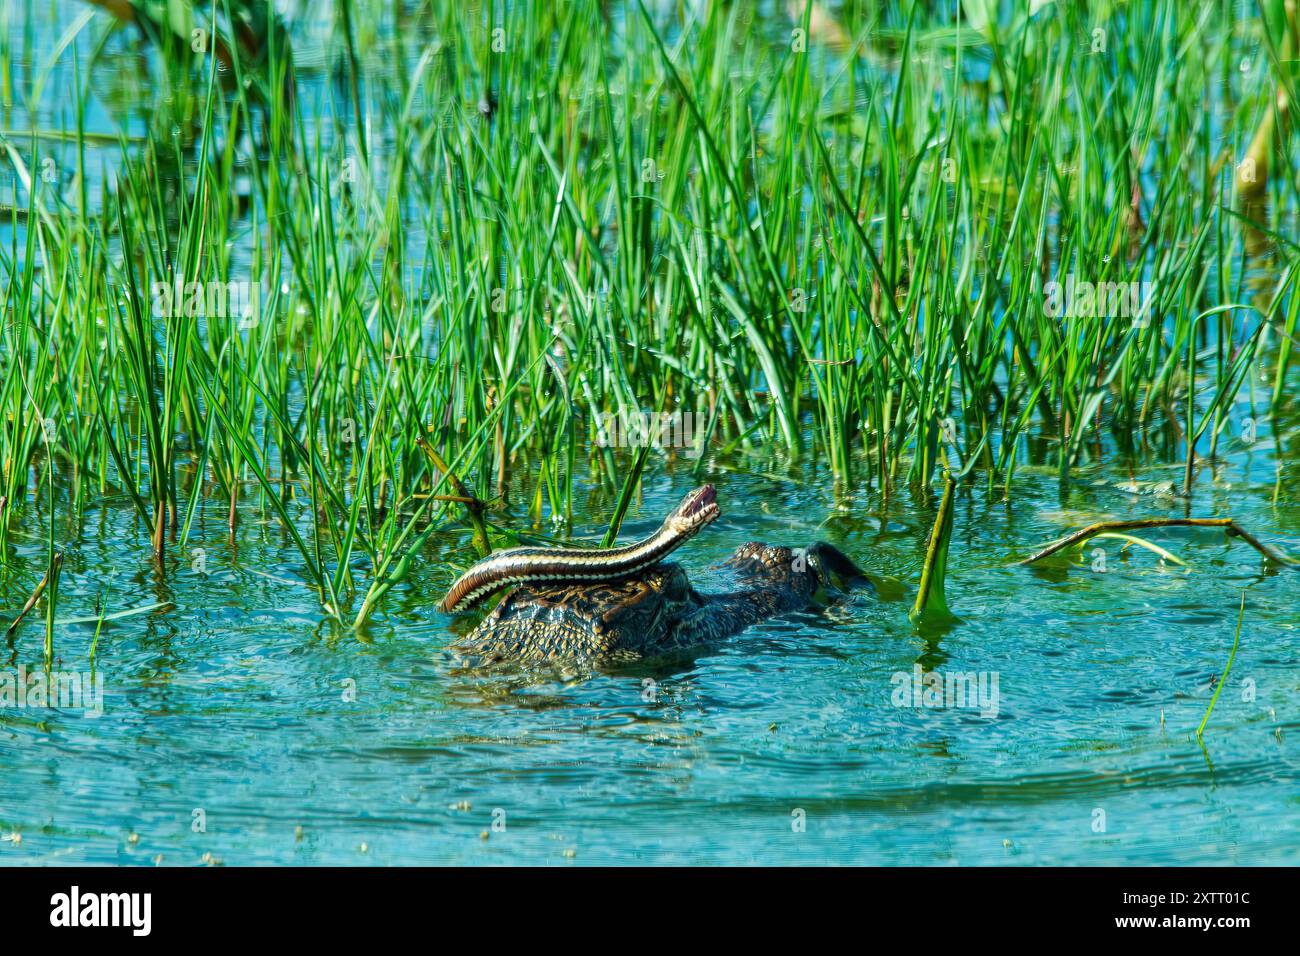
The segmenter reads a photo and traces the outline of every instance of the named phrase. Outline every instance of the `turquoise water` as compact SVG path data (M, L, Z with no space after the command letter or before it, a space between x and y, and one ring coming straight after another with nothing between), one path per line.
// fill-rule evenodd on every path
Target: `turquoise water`
M1082 521L1180 512L1158 483L1182 475L1173 468L1149 468L1158 493L1130 494L1119 468L1089 476L1062 496L1055 479L1023 472L1010 503L990 503L981 489L958 499L948 598L963 622L926 640L906 620L932 515L925 503L864 494L836 501L828 485L715 473L725 516L680 554L701 590L717 577L706 567L749 538L800 545L820 537L840 545L878 578L879 592L767 623L689 656L595 673L463 672L446 647L475 617L448 618L432 609L453 573L442 559L465 543L455 532L442 537L361 639L324 625L274 522L248 522L232 548L220 513L208 513L194 542L205 549L206 575L178 562L161 578L144 549L122 546L143 534L126 507L91 509L77 523L81 543L64 571L61 614L92 614L95 596L107 591L115 608L171 602L172 608L107 624L96 652L106 691L102 717L49 709L0 711L0 837L3 863L481 863L1284 864L1300 856L1297 573L1265 571L1255 552L1210 530L1151 534L1189 564L1190 572L1110 540L1104 573L1093 552L1036 570L1006 565ZM1275 478L1268 454L1245 452L1199 476L1193 514L1228 513L1270 540L1300 552L1294 466ZM894 674L929 669L997 675L997 711L896 707ZM624 528L629 537L649 530L692 481L658 469ZM1227 659L1242 590L1248 602L1240 649L1200 747L1194 735ZM61 627L57 647L65 669L82 668L94 625ZM9 662L39 660L39 623L20 633ZM601 515L579 531L598 533Z

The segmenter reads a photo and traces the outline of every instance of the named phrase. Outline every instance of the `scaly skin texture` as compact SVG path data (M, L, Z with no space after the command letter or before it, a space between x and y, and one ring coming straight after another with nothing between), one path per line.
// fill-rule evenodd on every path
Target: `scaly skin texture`
M821 542L804 551L752 542L739 547L724 565L733 568L742 587L730 593L711 595L695 591L680 564L664 562L625 579L602 582L571 582L520 586L506 596L479 626L455 646L458 651L487 663L498 661L539 662L562 660L594 660L655 655L690 646L720 640L766 618L810 605L821 588L866 582L850 561L834 548Z

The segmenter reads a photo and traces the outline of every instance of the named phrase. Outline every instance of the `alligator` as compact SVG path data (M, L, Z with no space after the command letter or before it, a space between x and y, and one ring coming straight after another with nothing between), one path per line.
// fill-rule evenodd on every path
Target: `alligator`
M803 550L752 542L740 546L722 566L731 570L739 587L727 593L709 594L695 590L681 565L660 560L632 573L604 580L577 579L577 574L566 575L566 580L526 580L514 588L469 635L456 643L455 650L482 663L575 660L596 661L655 656L720 640L767 618L810 606L821 599L870 582L851 560L830 544L819 541ZM700 494L712 505L712 488L694 491L664 523L700 507ZM510 565L510 552L501 552L502 565Z

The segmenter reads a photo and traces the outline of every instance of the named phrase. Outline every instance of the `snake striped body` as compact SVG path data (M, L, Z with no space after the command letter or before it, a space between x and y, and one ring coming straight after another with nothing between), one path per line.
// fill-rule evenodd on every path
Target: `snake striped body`
M473 565L454 582L438 608L445 612L453 612L469 608L499 589L524 583L611 580L635 574L653 566L719 516L715 490L711 484L690 492L653 534L633 544L617 548L597 549L523 547L498 552Z

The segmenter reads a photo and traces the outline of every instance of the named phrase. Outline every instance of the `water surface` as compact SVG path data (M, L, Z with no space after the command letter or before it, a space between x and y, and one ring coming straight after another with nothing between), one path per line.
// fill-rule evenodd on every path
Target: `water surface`
M114 609L170 601L172 608L106 625L96 653L107 691L102 717L53 709L0 711L0 829L22 840L0 842L3 863L495 863L714 863L1051 864L1294 863L1300 854L1296 603L1300 578L1265 569L1253 550L1208 530L1151 535L1191 564L1189 572L1110 540L1103 574L1092 552L1036 570L1007 565L1081 520L1180 512L1173 498L1124 491L1129 479L1103 470L1062 493L1054 478L1023 475L1009 504L989 502L981 489L959 499L948 597L963 622L941 635L920 636L906 620L932 512L904 492L886 505L871 493L837 500L828 486L725 473L715 475L725 516L680 555L702 590L719 581L708 566L745 540L837 543L880 579L880 592L766 623L692 655L593 673L465 672L446 648L475 616L453 619L432 610L453 570L440 560L464 542L450 530L363 636L335 632L322 618L278 529L270 520L243 524L232 548L221 514L207 514L194 545L205 548L206 574L178 562L158 574L127 507L98 507L81 517L81 538L65 569L61 614L88 614L101 593ZM1274 541L1300 551L1300 515L1289 473L1278 493L1267 457L1255 451L1201 473L1195 513L1228 512ZM925 669L997 675L997 713L895 706L893 675ZM624 533L645 533L691 484L689 474L655 474ZM1240 649L1201 746L1193 735L1226 662L1242 590L1248 603ZM56 648L64 669L84 668L93 624L61 627ZM21 630L9 663L39 661L40 623ZM578 532L597 533L605 518L593 514Z

